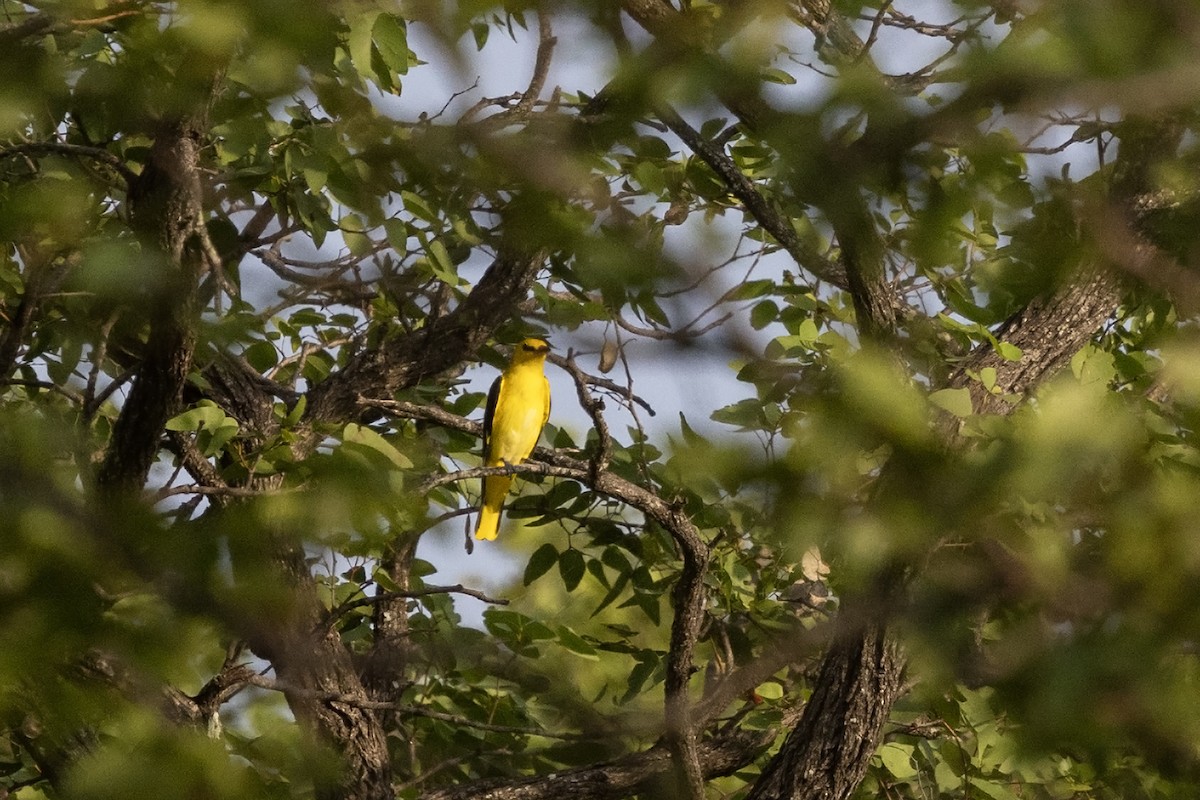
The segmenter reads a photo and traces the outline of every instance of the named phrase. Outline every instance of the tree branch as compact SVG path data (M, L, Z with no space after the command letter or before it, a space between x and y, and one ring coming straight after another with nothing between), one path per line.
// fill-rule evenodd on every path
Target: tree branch
M703 623L705 602L704 579L708 568L709 550L695 526L679 507L671 507L672 523L664 526L670 532L681 552L683 564L672 594L673 617L665 677L665 714L667 729L667 743L673 753L676 776L676 791L679 796L699 800L705 798L704 777L698 745L698 731L693 719L688 688L693 669L693 651Z
M597 448L590 462L592 484L596 481L599 474L607 470L611 459L612 442L608 427L603 415L604 405L602 401L592 396L587 389L587 379L576 363L573 354L569 352L565 362L567 370L571 375L576 387L579 403L592 420L593 427L597 434Z
M78 158L84 158L99 162L113 170L123 181L126 188L133 186L138 179L138 174L132 171L121 157L103 148L55 141L56 142L28 142L11 145L0 149L0 159L16 155L41 155L54 154Z
M432 790L420 795L420 800L578 800L616 800L646 793L653 797L661 787L661 778L672 769L672 756L667 746L659 745L645 752L590 766L558 771L550 775L515 781L509 780L478 781L462 786ZM703 779L708 779L730 774L749 763L773 741L776 731L738 731L730 734L700 743L697 748L697 760L702 766Z
M842 266L826 258L800 238L790 220L769 204L751 181L746 177L729 156L702 136L669 106L662 104L654 112L684 143L712 169L755 219L791 256L797 265L818 278L843 289L848 288L846 272Z
M354 419L361 413L360 397L386 397L454 367L466 360L491 336L497 326L512 315L513 310L526 295L545 259L544 251L522 254L503 251L487 270L481 280L461 304L425 328L389 339L379 346L357 353L344 368L309 390L305 421L310 425Z
M131 494L141 487L157 454L165 424L180 404L195 345L194 323L199 287L200 259L186 248L202 218L200 150L207 133L208 105L183 118L165 123L152 145L147 165L129 188L130 222L147 246L163 258L163 274L150 299L150 334L135 382L113 428L112 438L97 473L97 485L105 491ZM220 80L214 77L207 103L214 97Z

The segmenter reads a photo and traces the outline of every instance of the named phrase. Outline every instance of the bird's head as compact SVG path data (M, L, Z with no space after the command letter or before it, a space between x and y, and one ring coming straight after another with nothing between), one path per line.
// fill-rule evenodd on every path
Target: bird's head
M537 338L527 338L520 342L515 348L513 358L514 362L524 362L538 360L543 360L550 351L550 346L545 340Z

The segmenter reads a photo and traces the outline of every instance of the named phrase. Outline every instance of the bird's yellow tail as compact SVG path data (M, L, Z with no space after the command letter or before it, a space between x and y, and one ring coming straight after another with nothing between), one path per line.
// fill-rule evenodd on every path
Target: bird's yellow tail
M502 475L492 475L484 478L483 485L483 501L480 511L475 538L479 540L493 540L497 537L503 503L513 481L512 476Z

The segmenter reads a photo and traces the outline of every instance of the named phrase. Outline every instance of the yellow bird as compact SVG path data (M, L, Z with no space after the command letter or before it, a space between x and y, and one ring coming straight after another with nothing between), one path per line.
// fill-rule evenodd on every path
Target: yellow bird
M516 348L510 364L491 386L484 416L484 463L488 468L519 464L530 455L548 418L551 404L549 384L544 372L544 362L550 348L546 341L535 338L524 339ZM513 481L511 475L492 475L483 478L483 500L475 535L476 539L494 540L497 535L503 503Z

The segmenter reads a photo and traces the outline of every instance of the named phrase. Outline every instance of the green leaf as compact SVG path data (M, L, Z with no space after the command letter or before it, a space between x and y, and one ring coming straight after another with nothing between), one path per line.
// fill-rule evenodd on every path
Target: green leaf
M1008 342L1001 341L996 344L997 352L1008 361L1015 362L1019 361L1023 356L1022 350L1018 347Z
M763 80L782 85L794 85L797 81L795 77L788 73L776 68L768 68L761 72Z
M403 75L407 73L409 65L409 52L407 41L406 23L404 19L394 14L384 13L376 17L372 30L372 38L383 63L395 74Z
M442 239L434 239L429 245L428 250L434 274L442 281L452 286L458 285L460 281L454 264Z
M413 467L413 463L381 435L370 428L356 423L348 423L342 431L343 446L349 446L353 448L361 448L379 454L397 468L402 469L409 469Z
M523 583L526 587L545 574L559 559L559 552L552 543L544 543L532 554L524 572Z
M1080 382L1085 385L1093 384L1106 385L1116 377L1115 359L1112 353L1089 345L1074 355L1070 362L1072 370Z
M587 572L593 576L601 586L603 586L606 590L611 589L611 584L609 580L603 564L599 560L591 559L586 561Z
M781 700L784 695L783 687L776 681L770 681L759 685L754 689L754 693L765 700Z
M374 71L372 67L372 40L373 28L377 19L383 15L380 11L362 13L354 17L350 24L349 34L347 38L347 47L354 69L364 78L374 80Z
M166 430L177 431L198 431L204 429L215 429L223 425L228 418L224 411L211 401L204 400L199 402L196 406L168 420L165 426Z
M344 241L352 254L361 256L370 253L375 245L365 232L365 225L361 217L355 214L349 214L342 218L340 225Z
M817 323L811 316L803 320L796 330L796 335L798 339L806 345L810 345L819 338L820 332Z
M405 189L401 194L405 210L417 217L432 224L438 224L438 214L427 204L425 200L418 195Z
M531 657L537 656L538 650L531 645L537 641L557 638L555 632L542 623L518 612L506 609L490 608L484 612L484 624L488 631L519 654Z
M603 563L621 575L629 575L633 569L632 565L627 558L616 545L609 545L605 549L601 557Z
M586 571L585 559L581 551L572 548L562 552L558 562L560 574L568 592L574 591L581 581Z
M325 189L328 183L329 174L328 170L310 166L306 166L302 168L301 173L310 192L314 193L318 193Z
M266 340L258 340L245 348L242 355L253 368L260 372L265 372L275 367L279 359L279 354L274 344Z
M743 282L732 290L730 299L738 301L754 299L765 296L771 293L775 290L775 281L766 279L758 279Z
M629 573L621 573L613 583L610 589L604 597L593 611L591 616L595 616L601 612L618 598L629 583L630 578Z
M622 698L622 702L627 702L635 697L641 692L644 685L659 669L660 661L657 654L646 651L642 651L637 654L637 663L630 672L627 685L627 690Z
M207 456L213 456L221 452L227 443L238 433L239 425L235 419L228 417L215 427L203 430L197 438L202 451Z
M598 655L595 647L579 636L576 632L565 626L559 626L557 630L559 642L569 651L579 656L593 660L598 660Z
M688 445L694 447L706 445L706 439L696 432L688 422L682 410L679 414L681 432L685 441Z
M932 404L955 416L966 418L972 415L974 411L969 390L965 388L937 390L929 395L929 399Z
M388 242L397 255L402 258L407 252L409 232L408 226L400 219L390 218L384 221L383 225Z
M907 780L917 776L918 772L913 756L914 752L913 746L894 742L887 742L879 748L878 754L885 768L896 778L900 780Z
M630 598L620 605L619 608L638 607L657 627L661 622L660 594L635 589Z
M971 789L993 800L1020 800L1020 796L1007 786L993 781L974 778L970 781Z
M756 330L761 330L774 321L779 318L779 308L776 303L770 300L765 300L754 305L751 310L750 317L750 324Z
M471 26L471 32L478 52L481 51L486 44L490 33L490 27L485 23L473 23Z
M307 405L307 395L301 395L287 415L284 421L284 425L290 428L295 426L304 415Z
M747 399L718 409L712 413L711 417L714 421L747 429L761 429L763 423L761 406L757 399Z

